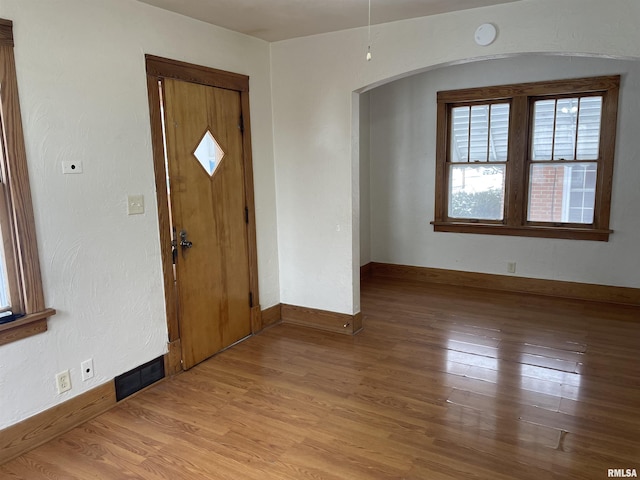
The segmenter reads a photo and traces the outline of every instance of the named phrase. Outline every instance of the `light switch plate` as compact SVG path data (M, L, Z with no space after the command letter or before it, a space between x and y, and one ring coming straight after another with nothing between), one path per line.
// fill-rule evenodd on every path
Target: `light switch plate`
M144 214L144 196L140 194L141 195L129 195L127 202L127 209L128 215Z

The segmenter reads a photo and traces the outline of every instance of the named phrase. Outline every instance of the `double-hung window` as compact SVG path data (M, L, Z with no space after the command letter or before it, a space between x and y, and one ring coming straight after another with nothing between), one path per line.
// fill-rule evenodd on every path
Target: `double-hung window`
M601 77L532 83L439 92L436 158L436 191L434 229L438 231L513 235L592 240L608 240L614 153L620 76Z
M55 310L45 307L35 232L35 228L19 104L14 55L13 28L11 21L0 19L0 289L0 345L39 333L47 329L47 317L55 314Z

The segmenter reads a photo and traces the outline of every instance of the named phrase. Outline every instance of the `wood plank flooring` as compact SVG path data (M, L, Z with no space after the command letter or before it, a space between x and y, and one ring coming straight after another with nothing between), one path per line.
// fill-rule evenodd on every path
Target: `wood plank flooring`
M291 325L276 326L189 370L119 404L113 410L0 467L1 479L118 479L254 479L258 480L463 479L487 480L608 479L608 469L635 469L640 472L640 308L616 306L372 278L362 285L363 332L353 338Z

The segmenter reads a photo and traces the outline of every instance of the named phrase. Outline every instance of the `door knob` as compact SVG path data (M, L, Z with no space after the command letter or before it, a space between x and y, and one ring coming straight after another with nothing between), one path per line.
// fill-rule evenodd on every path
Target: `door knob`
M181 230L179 236L180 234L180 240L179 245L184 249L182 250L192 248L193 244L192 242L187 240L187 234L186 230Z

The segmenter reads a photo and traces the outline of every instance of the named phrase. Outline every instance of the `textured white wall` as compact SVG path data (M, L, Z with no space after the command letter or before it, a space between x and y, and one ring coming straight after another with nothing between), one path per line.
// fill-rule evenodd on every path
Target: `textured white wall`
M632 0L535 0L373 26L372 62L365 62L367 29L357 29L279 42L272 44L272 68L274 139L276 169L281 294L282 302L355 314L358 282L353 258L357 253L351 237L360 227L353 225L352 206L359 203L352 186L358 173L352 164L360 160L352 145L352 137L359 134L352 129L352 92L444 64L464 62L474 58L528 52L585 53L636 58L640 56L640 32L636 26L640 14L640 2ZM500 31L496 42L488 47L479 47L472 41L475 28L485 22L493 22Z
M0 429L85 391L166 352L167 340L145 70L143 54L148 53L250 75L252 132L257 218L261 303L264 308L279 302L278 269L270 89L269 45L265 42L176 15L130 0L1 0L0 17L14 20L16 63L46 303L57 310L46 333L0 347ZM144 193L146 214L126 216L126 196ZM60 396L55 392L54 374L70 368L73 390ZM61 175L62 160L83 161L83 175ZM85 383L80 378L80 362L93 357L96 377Z
M633 57L640 57L640 3L635 0L538 0L393 23L372 27L374 60L365 62L366 29L357 29L269 44L128 0L0 0L0 17L14 19L18 76L47 305L60 310L50 323L50 331L0 348L0 429L60 402L164 352L166 338L143 53L149 53L250 75L253 143L261 298L263 308L281 302L347 313L358 312L358 235L359 133L354 125L352 92L442 64L480 57L525 52L572 52ZM483 22L495 22L500 32L496 43L484 49L473 44L473 30ZM126 217L126 194L144 193L148 212L142 216ZM55 393L54 373L71 368L73 391L60 396ZM82 160L86 173L76 176L60 175L61 160ZM97 376L87 384L80 381L79 362L93 356Z
M359 190L359 221L360 266L366 265L372 261L371 246L371 166L370 159L371 155L370 144L371 139L370 134L371 130L370 125L370 92L359 95L360 100L359 129Z
M636 253L640 238L640 218L631 206L640 204L640 157L636 139L640 121L640 62L596 58L556 57L536 55L528 55L447 67L402 79L371 90L371 161L372 260L380 262L502 274L507 274L507 262L517 261L517 276L634 287L640 287L640 256ZM614 171L611 226L615 231L607 243L600 242L478 235L467 235L434 232L428 221L433 220L435 187L436 91L479 86L613 74L623 75L618 118L619 123Z

